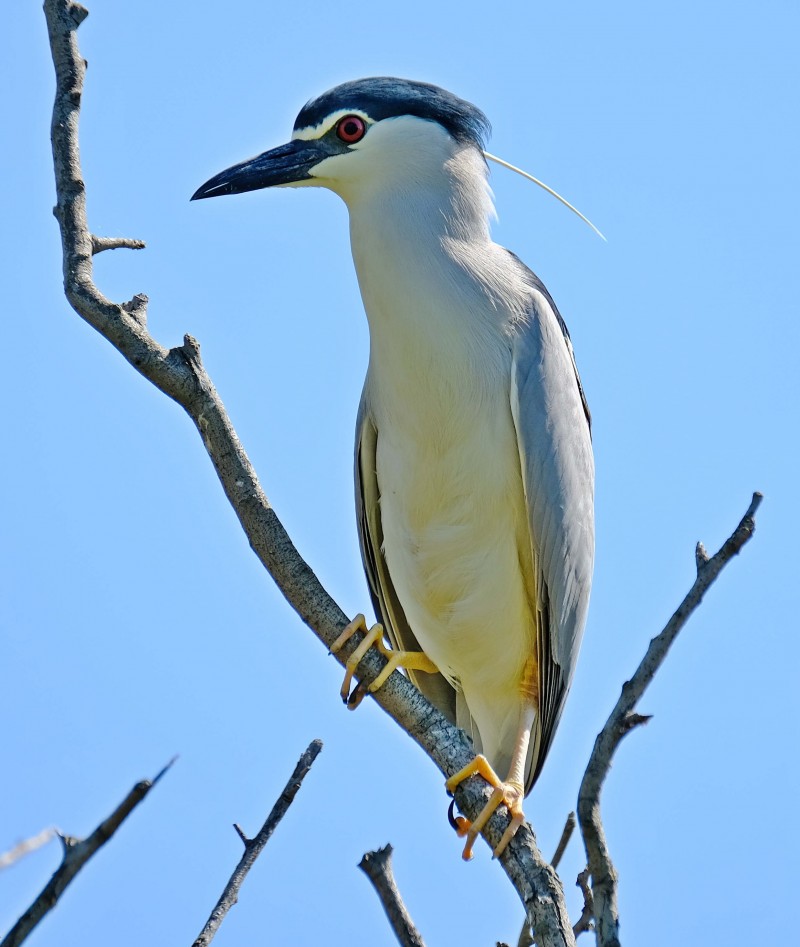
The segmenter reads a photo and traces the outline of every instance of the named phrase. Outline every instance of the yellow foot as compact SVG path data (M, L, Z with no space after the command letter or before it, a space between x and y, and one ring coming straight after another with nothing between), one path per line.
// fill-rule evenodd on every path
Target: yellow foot
M493 788L492 796L481 811L475 821L471 823L463 817L450 819L459 837L467 837L462 856L464 860L470 860L473 856L473 846L479 834L491 816L502 802L508 807L511 818L511 822L493 853L493 857L498 857L505 849L525 819L522 807L524 788L521 783L513 781L501 781L484 756L478 755L463 769L446 781L447 792L452 794L460 783L472 775L480 774Z
M331 653L337 653L357 631L365 631L365 636L346 663L346 673L340 692L343 700L350 709L355 709L360 703L367 692L373 693L379 689L393 672L399 667L433 673L437 673L438 669L424 652L410 652L392 649L383 644L384 630L382 625L377 623L368 630L364 614L358 614L345 628L330 648ZM387 664L366 690L360 684L350 693L351 682L358 665L373 644L387 660Z

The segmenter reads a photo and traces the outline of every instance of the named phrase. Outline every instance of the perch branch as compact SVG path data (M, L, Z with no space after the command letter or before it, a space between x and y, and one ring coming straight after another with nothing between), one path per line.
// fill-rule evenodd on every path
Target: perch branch
M192 947L206 947L210 943L231 907L237 902L239 891L244 879L293 801L304 779L322 748L322 742L318 739L312 741L299 759L291 776L261 829L253 839L248 839L238 825L233 826L244 845L245 851L229 880L224 890L201 932L194 942Z
M424 940L414 924L398 890L393 873L391 859L393 848L388 843L386 846L375 851L365 853L358 866L366 874L376 891L385 911L390 924L401 947L425 947Z
M634 727L645 722L648 718L634 713L634 708L664 660L674 640L726 564L738 553L753 534L755 527L754 515L762 499L761 493L755 493L748 509L738 526L716 554L710 559L700 543L696 552L696 579L690 590L659 635L652 639L645 655L632 678L624 684L619 700L597 738L579 791L578 816L591 874L598 947L619 947L619 919L617 903L617 874L609 853L600 815L600 792L611 765L612 758L623 737Z
M63 848L62 862L42 891L0 943L0 947L19 947L42 919L56 904L66 888L85 864L115 833L127 817L139 804L173 764L174 758L159 773L153 780L143 780L136 784L119 806L85 840L59 834Z
M565 825L553 856L551 860L551 865L554 871L557 871L560 862L568 845L577 824L576 816L574 812L570 812L566 820ZM532 947L534 940L530 926L526 918L518 938L517 947Z
M253 549L295 611L329 649L349 621L298 552L269 503L212 382L201 362L199 344L187 334L182 345L166 350L146 331L146 298L141 295L122 305L106 299L93 282L93 239L87 224L85 192L79 153L78 123L85 70L75 31L88 12L69 0L44 0L56 78L56 92L51 130L57 197L55 213L61 229L65 294L75 311L110 342L137 371L186 410L200 434L226 494ZM499 860L520 897L544 947L570 947L574 943L560 880L538 850L531 828L523 825ZM374 696L378 704L417 742L447 778L472 760L474 751L468 738L432 707L401 673L394 673ZM460 784L455 794L459 810L474 820L491 796L491 788L478 776ZM492 848L498 844L509 821L506 807L500 807L481 833ZM361 677L369 684L380 672L386 661L372 648L360 666ZM362 639L357 634L336 656L343 664Z

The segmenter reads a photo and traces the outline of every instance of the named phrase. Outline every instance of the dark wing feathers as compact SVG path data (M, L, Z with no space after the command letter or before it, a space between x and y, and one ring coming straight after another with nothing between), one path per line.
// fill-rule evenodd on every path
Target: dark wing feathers
M392 646L407 651L422 651L409 625L394 589L381 549L383 542L376 468L377 431L366 410L363 393L356 425L355 466L355 494L357 521L362 558L377 619L381 622ZM409 675L415 685L451 722L456 723L456 692L443 675L409 671Z

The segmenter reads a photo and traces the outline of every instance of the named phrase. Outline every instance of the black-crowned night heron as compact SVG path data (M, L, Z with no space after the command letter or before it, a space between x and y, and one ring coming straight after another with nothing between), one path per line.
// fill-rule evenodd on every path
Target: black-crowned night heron
M469 830L464 856L469 858L476 835L501 801L508 805L513 823L495 853L502 851L523 819L522 800L538 777L557 727L574 671L588 605L594 554L593 471L589 416L567 328L545 286L515 255L491 241L488 222L493 213L484 148L490 124L478 108L435 86L391 77L346 82L307 104L298 114L291 141L216 175L195 193L194 199L278 186L324 186L341 196L349 208L352 252L370 331L370 357L356 427L356 504L363 562L379 622L351 660L343 692L346 697L353 671L371 642L382 646L384 628L394 650L387 671L402 665L420 690L447 716L470 733L481 758L446 783L450 791L467 776L479 771L496 787L492 800ZM337 645L365 622L359 615Z

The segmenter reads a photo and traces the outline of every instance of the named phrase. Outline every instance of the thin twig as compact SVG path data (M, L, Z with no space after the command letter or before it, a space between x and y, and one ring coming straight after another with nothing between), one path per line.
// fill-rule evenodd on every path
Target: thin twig
M5 853L0 854L0 870L7 868L25 855L41 847L59 834L55 828L47 828L30 838L23 840L18 843Z
M186 335L183 345L166 350L146 330L146 298L142 295L122 305L106 299L93 282L93 239L88 227L78 140L78 121L86 67L74 33L87 11L68 0L44 0L57 83L51 131L57 194L56 216L61 228L65 295L77 313L107 339L137 371L185 409L197 427L226 494L257 556L296 612L329 649L349 621L298 552L269 503L212 382L203 367L198 342ZM543 947L572 947L574 942L560 880L538 850L531 828L523 826L499 859L534 923ZM475 751L464 733L445 719L401 673L394 673L373 698L425 751L447 778L471 762ZM459 810L474 820L491 796L491 789L481 777L473 777L460 784L455 794ZM502 805L481 832L491 846L496 847L509 823L508 811ZM380 673L386 661L372 648L358 668L361 677L368 683ZM335 657L344 664L363 636L357 634Z
M553 868L557 869L574 831L576 827L577 823L575 812L569 812L562 834L551 861Z
M401 947L425 947L424 940L414 924L402 899L394 878L391 861L393 849L390 843L375 851L365 853L358 866L366 874L376 891L385 911L390 924Z
M89 859L112 837L123 822L167 771L173 763L173 758L153 780L143 780L136 784L119 806L84 840L59 834L63 847L62 862L46 886L1 942L0 947L19 947L42 919L56 904L66 888Z
M590 872L588 867L580 872L576 881L576 886L579 887L584 897L584 904L581 915L573 928L573 932L576 940L582 933L593 930L594 907L592 890L589 885Z
M194 942L193 947L206 947L210 943L231 907L237 902L239 891L244 879L293 801L304 779L322 748L322 742L317 739L311 742L300 758L290 778L258 834L252 839L248 839L238 825L234 826L244 845L245 851L229 880L221 896L198 937Z
M600 792L611 765L613 755L625 734L648 719L634 713L634 708L666 657L670 647L692 613L699 606L704 594L728 562L738 553L753 534L755 527L754 515L762 499L761 493L755 493L746 513L733 533L714 556L709 559L702 546L696 553L697 577L691 589L659 635L652 639L643 659L632 678L623 685L621 696L596 740L579 792L578 815L591 874L598 947L619 947L619 919L617 903L617 887L618 877L609 853L600 815Z
M143 249L147 246L144 241L130 238L118 238L98 237L92 234L92 253L95 255L104 251L123 248L128 249Z

